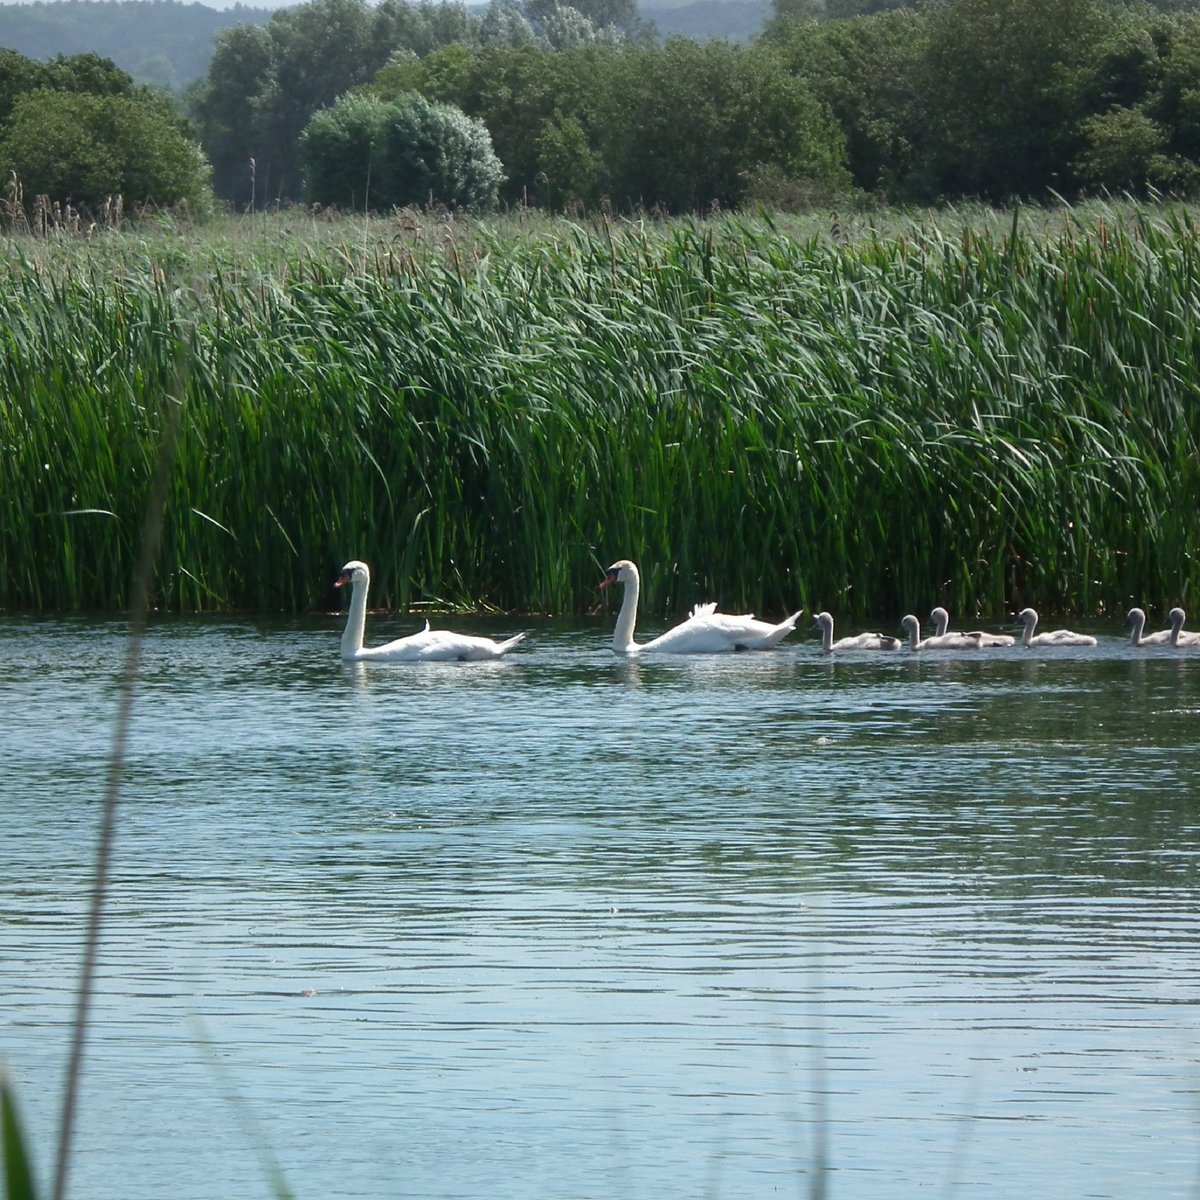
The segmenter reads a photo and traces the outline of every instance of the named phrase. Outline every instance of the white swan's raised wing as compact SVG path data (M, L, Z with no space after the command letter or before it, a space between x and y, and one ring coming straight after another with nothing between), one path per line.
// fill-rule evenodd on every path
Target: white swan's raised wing
M683 654L725 653L743 650L767 650L777 645L794 629L799 611L776 626L747 615L721 614L715 602L694 605L687 620L641 646L633 641L640 587L640 576L636 566L631 560L619 560L608 569L605 579L599 586L605 588L618 583L623 585L624 593L614 632L613 650L620 654L662 653Z

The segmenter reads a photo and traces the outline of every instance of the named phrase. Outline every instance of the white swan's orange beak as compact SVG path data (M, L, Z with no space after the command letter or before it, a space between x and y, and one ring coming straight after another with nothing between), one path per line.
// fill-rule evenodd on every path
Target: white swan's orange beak
M599 591L616 583L618 579L618 574L616 570L610 570L603 581L597 586Z
M352 575L348 572L344 572L334 583L334 588L339 588L352 581Z

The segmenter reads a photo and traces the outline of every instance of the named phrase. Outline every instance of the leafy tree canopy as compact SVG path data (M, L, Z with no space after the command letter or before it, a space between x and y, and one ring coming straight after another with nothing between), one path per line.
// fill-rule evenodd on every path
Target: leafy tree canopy
M857 186L893 200L926 203L965 196L1003 203L1015 197L1077 196L1094 190L1195 192L1200 148L1200 14L1165 15L1149 6L1100 0L944 0L925 9L891 12L842 22L802 20L777 22L766 37L830 107L847 139L849 164Z
M57 56L47 63L37 62L11 49L0 49L0 126L7 121L18 98L27 93L40 89L101 95L133 95L138 90L132 78L110 61L90 53L71 56Z
M186 138L179 120L166 102L147 95L94 94L40 89L21 95L13 106L0 143L0 171L15 175L28 201L38 194L82 208L97 209L108 199L122 196L127 204L175 205L182 200L200 214L209 208L208 168L197 145Z

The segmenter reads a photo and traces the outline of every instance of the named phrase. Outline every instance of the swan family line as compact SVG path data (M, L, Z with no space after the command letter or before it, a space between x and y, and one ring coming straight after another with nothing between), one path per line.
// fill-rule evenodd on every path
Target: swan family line
M773 649L795 630L802 609L775 625L752 616L720 613L714 602L695 606L686 620L653 639L640 644L633 641L640 593L640 575L634 562L623 558L611 565L599 587L624 586L611 648L622 656L646 653L705 654ZM346 661L421 662L494 660L502 657L524 640L524 632L500 641L430 628L428 620L423 631L376 647L363 646L370 571L366 563L356 560L347 563L333 586L352 586L351 603L341 642L341 658ZM933 650L976 650L1019 643L1027 647L1095 646L1097 638L1065 629L1037 632L1038 613L1029 607L1016 615L1024 630L1019 638L998 632L950 632L948 610L938 606L930 613L935 633L923 638L918 617L906 614L901 621L904 638L870 632L834 640L834 618L824 610L813 618L821 634L823 651L899 651L906 645L914 652ZM1132 645L1200 646L1200 633L1182 630L1187 614L1178 606L1169 612L1170 628L1145 635L1146 614L1140 607L1129 610Z

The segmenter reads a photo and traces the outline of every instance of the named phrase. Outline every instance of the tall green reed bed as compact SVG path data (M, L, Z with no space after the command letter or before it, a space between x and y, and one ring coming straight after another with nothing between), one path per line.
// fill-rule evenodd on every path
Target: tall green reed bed
M827 606L844 615L891 614L944 602L960 613L999 614L1015 603L1088 613L1188 602L1197 586L1200 263L1196 227L1186 210L1110 208L1010 223L910 221L848 239L789 232L767 219L478 227L435 222L419 237L404 220L343 228L335 239L301 228L282 243L262 225L234 237L116 235L85 244L9 243L0 301L0 607L111 608L123 605L169 395L184 396L155 601L170 608L296 610L328 602L331 573L351 556L371 560L380 604L445 604L573 613L594 604L599 571L618 556L640 560L649 607L665 613L707 597L768 612Z

